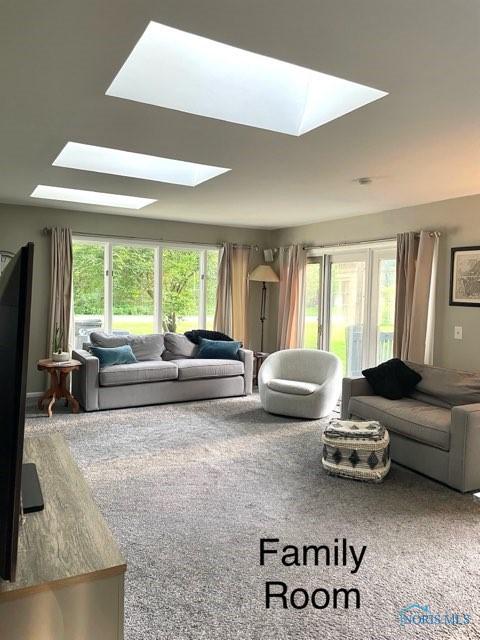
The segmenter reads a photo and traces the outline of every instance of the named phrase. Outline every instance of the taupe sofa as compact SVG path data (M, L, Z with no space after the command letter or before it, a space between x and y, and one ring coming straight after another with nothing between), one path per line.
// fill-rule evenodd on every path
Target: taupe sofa
M389 429L391 441L391 454L394 461L411 468L462 492L480 489L480 374L420 365L408 362L423 378L410 396L399 400L390 400L376 395L365 378L344 378L343 383L342 406L342 419L353 417L378 420Z
M151 336L108 336L96 333L101 346L118 346L136 341L133 350L139 361L133 364L109 366L100 368L99 359L86 349L73 351L72 357L82 362L82 367L72 375L72 392L86 411L91 411L205 399L248 395L252 393L253 371L253 352L245 349L239 349L239 360L203 359L196 358L196 347L182 335L170 334ZM148 351L151 347L151 340L160 340L161 348L149 359Z

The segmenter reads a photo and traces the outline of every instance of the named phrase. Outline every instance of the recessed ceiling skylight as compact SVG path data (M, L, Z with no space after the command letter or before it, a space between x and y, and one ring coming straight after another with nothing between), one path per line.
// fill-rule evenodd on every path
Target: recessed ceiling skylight
M96 172L118 175L188 186L195 186L228 171L231 169L142 154L73 142L68 142L53 163L53 165Z
M108 95L222 120L298 136L386 95L383 91L241 49L151 21L106 92Z
M31 197L68 202L72 202L104 206L125 208L132 209L140 209L157 201L152 199L107 193L43 185L38 185L31 194Z

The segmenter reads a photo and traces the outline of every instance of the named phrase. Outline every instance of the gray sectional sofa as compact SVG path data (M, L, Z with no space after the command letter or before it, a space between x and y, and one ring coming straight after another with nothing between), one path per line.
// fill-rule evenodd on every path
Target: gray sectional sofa
M252 393L253 369L253 352L245 349L239 349L239 360L201 359L196 357L198 348L183 335L170 333L141 336L128 335L120 336L92 333L90 337L91 343L101 347L112 347L130 344L138 362L130 364L101 367L99 361L89 350L89 344L84 344L84 349L73 351L72 357L82 362L82 367L73 373L72 380L73 393L85 410L90 411L224 397L248 395Z
M480 489L480 374L445 369L407 362L406 364L419 373L423 378L410 396L397 400L389 400L375 394L365 378L344 378L343 383L342 406L342 419L352 417L378 420L389 429L391 441L391 454L393 460L446 484L462 492Z

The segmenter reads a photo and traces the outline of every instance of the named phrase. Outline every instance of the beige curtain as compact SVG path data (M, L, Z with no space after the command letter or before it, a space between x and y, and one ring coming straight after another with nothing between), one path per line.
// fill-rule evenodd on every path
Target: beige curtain
M278 349L297 348L303 346L304 305L305 297L305 286L306 252L301 245L293 245L279 249L279 275L280 279L277 344Z
M439 234L432 232L423 231L419 234L411 232L399 234L397 238L396 302L395 307L394 356L402 359L420 363L433 364L433 349L435 306L435 297Z
M223 248L219 266L216 307L214 322L214 328L240 341L245 345L248 343L248 325L247 321L248 293L248 270L250 254L250 247L238 246L225 242Z
M72 234L69 228L57 228L51 228L51 259L50 282L50 298L47 353L50 355L52 351L52 342L57 326L63 334L62 347L65 351L69 350L69 344L72 298Z

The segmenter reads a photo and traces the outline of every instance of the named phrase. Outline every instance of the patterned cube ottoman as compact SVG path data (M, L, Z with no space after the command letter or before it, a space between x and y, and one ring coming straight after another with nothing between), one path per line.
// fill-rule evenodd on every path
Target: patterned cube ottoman
M334 420L326 428L322 436L323 452L322 463L325 470L330 474L364 481L381 482L388 473L390 468L390 454L389 435L387 429L377 421L348 421Z

